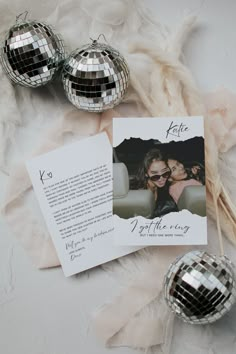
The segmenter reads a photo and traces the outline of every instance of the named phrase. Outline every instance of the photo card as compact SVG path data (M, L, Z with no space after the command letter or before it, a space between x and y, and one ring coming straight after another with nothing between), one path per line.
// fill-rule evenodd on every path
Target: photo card
M199 116L192 117L169 117L147 118L113 118L113 214L115 234L114 238L117 245L134 245L138 246L153 245L203 245L207 243L206 197L205 180L204 129L203 117Z

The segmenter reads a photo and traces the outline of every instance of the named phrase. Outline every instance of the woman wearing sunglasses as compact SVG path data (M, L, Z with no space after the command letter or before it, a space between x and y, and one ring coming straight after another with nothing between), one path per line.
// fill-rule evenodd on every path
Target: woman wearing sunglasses
M183 191L186 186L200 186L204 184L204 179L205 173L204 168L201 164L197 163L193 163L191 167L185 168L183 164L179 161L173 158L169 157L167 161L169 168L171 172L169 178L170 183L169 192L172 197L175 201L177 203Z
M138 177L138 188L146 189L150 189L154 194L156 202L155 208L153 213L152 218L162 216L171 212L178 211L177 206L173 199L169 193L169 187L170 185L168 179L171 173L166 161L165 161L164 157L159 149L152 149L145 155L143 163L139 170Z

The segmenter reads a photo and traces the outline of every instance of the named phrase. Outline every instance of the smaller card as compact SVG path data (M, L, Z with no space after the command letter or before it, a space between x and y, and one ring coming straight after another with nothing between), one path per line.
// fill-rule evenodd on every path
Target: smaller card
M205 186L204 130L203 117L164 117L160 118L113 118L113 150L114 154L113 173L113 206L115 237L116 245L202 245L207 243L206 197Z
M27 169L31 178L36 195L63 269L66 277L125 255L138 249L138 247L118 247L114 245L113 237L112 196L112 148L106 134L102 133L63 147L34 158L27 162Z

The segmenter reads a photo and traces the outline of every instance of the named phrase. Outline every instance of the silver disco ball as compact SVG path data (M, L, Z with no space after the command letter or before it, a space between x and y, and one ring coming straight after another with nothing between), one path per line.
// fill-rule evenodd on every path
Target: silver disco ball
M164 285L165 297L168 305L175 314L186 322L192 324L206 324L211 323L221 318L224 314L230 310L236 299L236 289L235 276L232 264L225 256L221 257L217 257L206 252L197 250L188 253L178 258L171 264L165 277Z
M61 64L65 57L65 49L62 40L59 35L55 34L51 28L51 27L43 23L35 21L23 21L16 24L7 32L3 46L1 46L0 55L3 68L6 73L11 80L16 83L28 87L38 87L46 84L53 79Z
M88 44L74 51L65 61L62 73L62 79L65 92L70 102L80 109L92 112L101 112L110 108L111 108L120 103L128 87L129 79L129 70L126 61L118 51L106 44L98 43L95 39L92 44Z

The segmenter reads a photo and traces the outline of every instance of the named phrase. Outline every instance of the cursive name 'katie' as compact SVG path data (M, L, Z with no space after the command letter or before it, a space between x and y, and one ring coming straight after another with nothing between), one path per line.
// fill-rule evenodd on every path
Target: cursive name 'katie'
M169 127L166 132L166 137L167 139L169 135L177 137L180 137L182 132L183 133L189 131L189 129L186 125L181 122L181 124L174 124L174 122L172 121Z
M162 218L161 218L156 221L144 222L143 225L139 219L135 219L131 221L132 228L131 232L138 232L140 235L144 233L149 234L157 233L159 231L182 231L184 235L185 233L186 235L190 228L191 227L187 225L183 225L177 224L179 223L169 225L165 224L163 224Z

